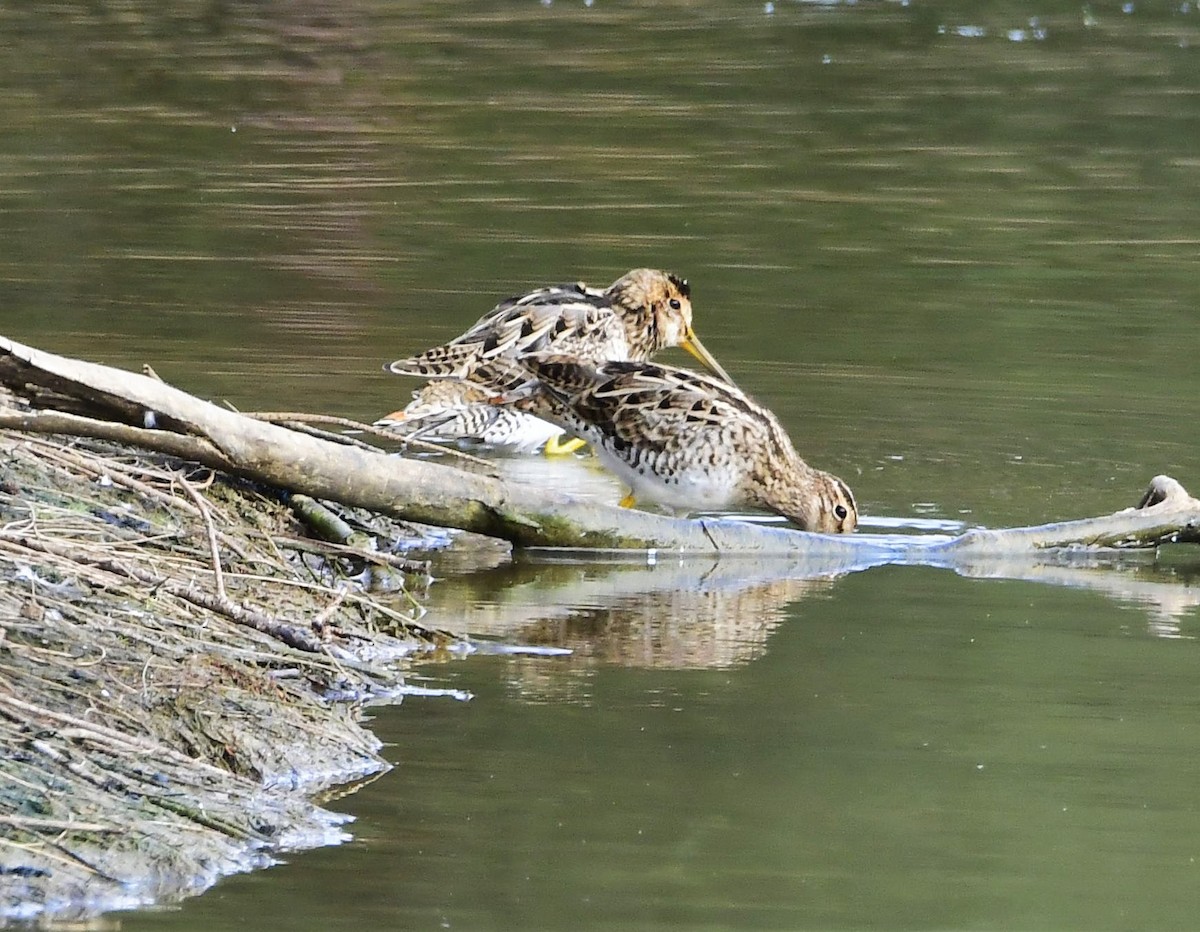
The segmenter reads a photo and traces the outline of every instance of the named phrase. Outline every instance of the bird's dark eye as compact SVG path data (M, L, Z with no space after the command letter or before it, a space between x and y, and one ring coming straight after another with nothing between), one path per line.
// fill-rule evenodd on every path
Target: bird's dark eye
M847 509L842 505L839 504L835 507L834 512L836 516L839 520L843 520L847 517L848 513Z
M681 307L681 302L677 299L670 299L669 306L674 310L679 310Z

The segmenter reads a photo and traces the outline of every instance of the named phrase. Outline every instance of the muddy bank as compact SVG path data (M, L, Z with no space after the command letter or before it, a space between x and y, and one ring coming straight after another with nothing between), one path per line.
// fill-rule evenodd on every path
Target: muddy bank
M0 918L71 918L196 893L226 874L266 864L278 852L334 842L344 836L339 818L311 802L314 793L386 770L377 740L357 722L359 702L404 695L403 659L416 651L454 650L456 643L419 624L425 568L397 551L421 540L421 528L342 509L336 515L184 462L87 441L0 432L0 811ZM335 544L314 535L313 514L334 520Z

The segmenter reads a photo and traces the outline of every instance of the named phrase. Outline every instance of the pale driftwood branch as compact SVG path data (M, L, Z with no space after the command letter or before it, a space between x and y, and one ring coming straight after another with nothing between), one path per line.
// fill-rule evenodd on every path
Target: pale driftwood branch
M235 473L270 485L427 524L461 529L509 540L517 546L785 555L815 560L824 572L887 563L947 563L975 557L1075 547L1151 547L1171 541L1200 542L1200 503L1167 477L1158 477L1145 496L1146 506L1102 517L1026 528L972 531L950 540L864 535L827 536L728 520L678 519L587 502L573 496L476 475L445 466L326 441L223 409L147 376L49 354L0 337L0 381L19 395L46 396L73 412L0 409L0 428L88 436L134 444Z
M1137 506L1106 516L1029 527L992 530L971 530L945 543L927 548L930 553L949 555L956 559L972 556L987 556L1005 553L1078 547L1123 548L1157 546L1170 543L1200 543L1200 501L1191 497L1180 483L1168 476L1161 475L1154 478Z

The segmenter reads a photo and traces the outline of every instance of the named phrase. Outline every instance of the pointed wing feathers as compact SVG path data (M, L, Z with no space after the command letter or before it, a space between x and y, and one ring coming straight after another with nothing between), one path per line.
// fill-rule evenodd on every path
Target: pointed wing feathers
M556 286L503 302L454 340L413 357L392 362L387 368L394 373L438 377L470 378L477 367L494 359L554 348L563 352L572 352L601 338L605 342L624 339L624 330L618 317L599 292L579 286Z
M695 431L720 430L735 422L762 432L762 442L774 444L773 416L734 387L706 375L682 369L645 362L609 362L589 364L567 357L536 354L519 360L534 376L550 403L540 401L542 415L559 422L576 420L612 437L646 446L671 446ZM527 406L539 407L536 397Z

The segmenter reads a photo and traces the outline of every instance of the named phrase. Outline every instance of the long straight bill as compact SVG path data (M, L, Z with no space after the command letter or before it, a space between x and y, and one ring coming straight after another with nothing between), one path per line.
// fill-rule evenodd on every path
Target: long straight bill
M681 346L707 369L729 384L737 386L734 381L699 340L692 329L688 328Z

